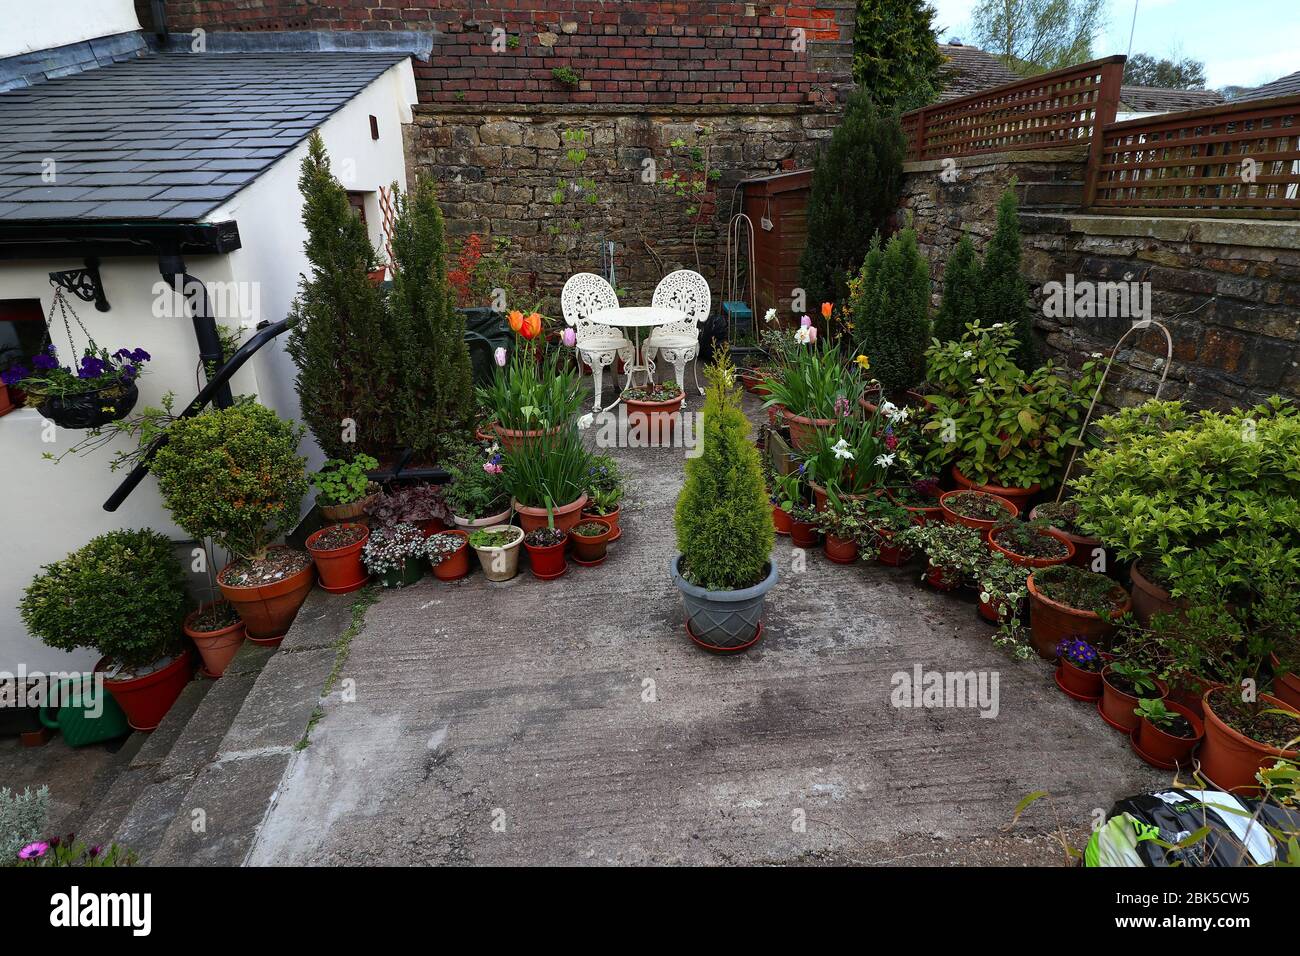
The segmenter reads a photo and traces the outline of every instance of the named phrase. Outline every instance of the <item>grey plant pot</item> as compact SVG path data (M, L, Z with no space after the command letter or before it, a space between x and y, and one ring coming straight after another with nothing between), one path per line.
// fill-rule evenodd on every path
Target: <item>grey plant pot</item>
M685 581L680 572L681 553L670 560L670 573L674 584L681 591L686 614L692 633L698 641L723 650L733 650L749 643L757 636L766 594L777 582L778 574L775 562L769 560L769 571L766 578L756 585L745 589L729 591L710 591Z

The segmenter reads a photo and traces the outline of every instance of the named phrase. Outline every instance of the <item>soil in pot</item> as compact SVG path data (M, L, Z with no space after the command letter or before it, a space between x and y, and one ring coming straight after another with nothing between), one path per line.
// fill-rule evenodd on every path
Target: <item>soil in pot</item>
M558 528L543 527L529 532L524 539L524 544L529 556L530 567L535 577L545 580L557 578L567 572L567 566L565 554L568 541L568 533Z
M1130 734L1137 728L1139 719L1135 711L1138 706L1139 698L1152 698L1165 699L1168 690L1162 682L1155 680L1156 690L1140 689L1121 676L1113 672L1109 664L1102 672L1102 695L1097 704L1098 711L1109 726L1117 730Z
M256 643L277 644L283 639L299 609L311 590L315 576L312 559L304 552L285 547L271 548L261 560L237 559L220 572L217 579L224 598L234 607L246 625L248 638Z
M950 523L959 524L985 532L1000 522L1018 516L1019 511L1016 505L1007 500L985 492L964 490L944 492L939 501L945 520Z
M471 531L477 529L508 524L513 514L513 509L507 502L505 507L500 511L478 518L470 518L453 515L453 522L457 527Z
M1204 736L1199 755L1202 775L1220 789L1249 796L1259 791L1255 775L1261 767L1271 766L1275 757L1284 756L1291 760L1300 760L1300 750L1283 748L1300 735L1300 711L1287 707L1280 699L1261 693L1255 707L1241 701L1237 693L1226 687L1216 687L1206 692L1203 699L1204 717ZM1294 716L1263 711L1277 709L1290 710Z
M369 535L369 528L358 523L331 525L308 537L305 544L315 563L322 589L335 594L349 593L363 587L370 578L361 560L361 552Z
M680 422L684 393L673 383L631 389L624 393L623 399L626 406L629 435L640 436L636 439L644 443L641 447L670 444L673 433Z
M470 544L474 549L485 576L489 581L502 582L513 578L517 575L521 541L525 540L522 530L511 525L498 525L477 530L470 535Z
M833 534L827 533L824 538L824 552L828 560L838 564L852 564L858 559L859 547L856 541L852 538L844 539Z
M101 659L94 670L105 674L105 686L127 717L129 726L136 731L151 731L157 727L192 677L194 661L191 651L187 648L165 665L138 676L124 676L120 678L111 678L106 675L113 672L108 659Z
M923 526L929 522L943 520L943 511L939 504L942 491L938 480L926 479L907 487L887 490L885 495L892 503L905 509L916 524Z
M465 577L469 574L468 533L464 531L439 531L426 538L426 554L435 577L444 581L454 581Z
M183 631L194 643L199 652L203 664L202 669L205 676L215 679L221 677L246 637L246 628L233 607L224 601L213 601L205 604L188 615L183 623Z
M1144 761L1160 769L1186 768L1190 766L1192 752L1200 742L1204 731L1201 719L1189 707L1166 700L1165 707L1176 715L1166 724L1156 724L1145 716L1139 717L1139 724L1132 742L1134 750Z
M958 489L974 490L989 493L1002 498L1014 504L1018 510L1025 510L1028 500L1040 491L1041 487L1037 484L1027 487L1003 486L995 483L979 484L966 477L955 464L951 470L952 477Z
M1078 506L1074 501L1066 501L1058 502L1049 502L1037 505L1029 513L1030 521L1043 521L1060 533L1070 542L1074 549L1074 553L1069 562L1079 567L1091 569L1096 558L1104 555L1104 549L1099 539L1086 535L1077 527ZM1101 567L1109 567L1109 560Z
M622 537L622 530L619 522L621 513L620 508L616 507L610 513L601 513L597 511L583 508L582 520L600 519L608 522L611 527L611 535L607 543L614 543Z
M1052 567L1035 570L1027 580L1030 608L1031 643L1042 658L1053 659L1056 655L1056 647L1062 640L1072 637L1081 638L1096 647L1109 647L1109 640L1116 629L1113 621L1129 609L1130 604L1127 593L1116 583L1104 575L1068 565L1057 565Z
M608 522L598 519L591 519L577 524L570 533L573 561L584 566L597 566L605 560L608 541L612 531Z
M1068 562L1074 554L1073 546L1061 533L1049 528L1038 528L1015 521L998 525L989 530L987 540L993 550L1004 554L1012 563L1022 567L1043 568Z

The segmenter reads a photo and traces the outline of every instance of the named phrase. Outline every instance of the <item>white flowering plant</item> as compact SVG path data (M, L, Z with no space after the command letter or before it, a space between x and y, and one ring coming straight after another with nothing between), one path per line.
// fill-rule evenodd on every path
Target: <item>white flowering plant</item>
M420 529L410 524L400 523L390 527L373 529L362 550L362 560L369 572L377 575L403 570L408 561L426 556L426 539Z

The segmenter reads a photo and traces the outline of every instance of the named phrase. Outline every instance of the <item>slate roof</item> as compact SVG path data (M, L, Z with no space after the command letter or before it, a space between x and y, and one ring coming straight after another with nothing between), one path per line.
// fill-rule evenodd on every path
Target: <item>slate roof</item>
M947 60L940 72L941 91L939 101L943 102L1013 82L1021 79L992 54L972 46L948 43L939 45L940 51Z
M333 113L406 55L399 53L322 53L214 54L166 53L136 59L0 94L0 221L75 219L194 221L225 201L277 161ZM42 180L46 158L55 160L55 182Z
M1300 71L1298 71L1257 87L1245 91L1237 98L1241 100L1252 100L1279 97L1300 94Z
M1185 90L1143 86L1123 85L1120 92L1120 111L1148 113L1163 113L1202 108L1224 102L1224 97L1218 92L1211 90Z

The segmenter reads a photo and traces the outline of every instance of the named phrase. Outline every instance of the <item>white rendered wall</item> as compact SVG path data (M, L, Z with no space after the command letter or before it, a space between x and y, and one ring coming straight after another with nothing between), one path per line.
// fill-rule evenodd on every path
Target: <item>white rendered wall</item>
M0 0L0 58L46 49L141 29L132 0L54 0L44 3L31 0Z
M112 447L56 464L42 458L42 452L60 453L86 433L56 431L52 444L42 440L43 422L36 410L23 408L0 418L0 641L0 671L67 670L91 667L97 658L92 650L65 655L28 636L16 609L23 590L41 565L59 559L100 533L117 528L151 527L182 541L186 536L171 521L149 476L114 514L101 507L126 474L109 472ZM208 217L209 221L237 220L243 248L226 256L193 256L186 259L187 271L206 282L256 283L259 313L243 320L246 325L285 318L306 264L297 179L305 142ZM174 391L181 405L197 393L198 348L190 318L155 317L154 284L160 281L156 257L103 258L100 269L111 311L103 314L74 298L74 308L97 343L110 349L142 347L153 356L139 382L141 397L137 408L157 404L164 393ZM349 189L370 191L395 181L405 187L402 124L410 122L415 90L409 59L394 66L320 127L337 173L346 160L356 173ZM252 394L285 417L298 417L293 365L279 341L268 345L236 375L231 385L236 394ZM47 315L53 298L48 272L81 267L82 261L70 260L0 261L0 299L39 298ZM309 435L301 450L314 468L323 458ZM50 333L64 352L69 348L60 323ZM379 244L378 217L367 210L373 240ZM380 139L370 139L369 115L378 117Z

